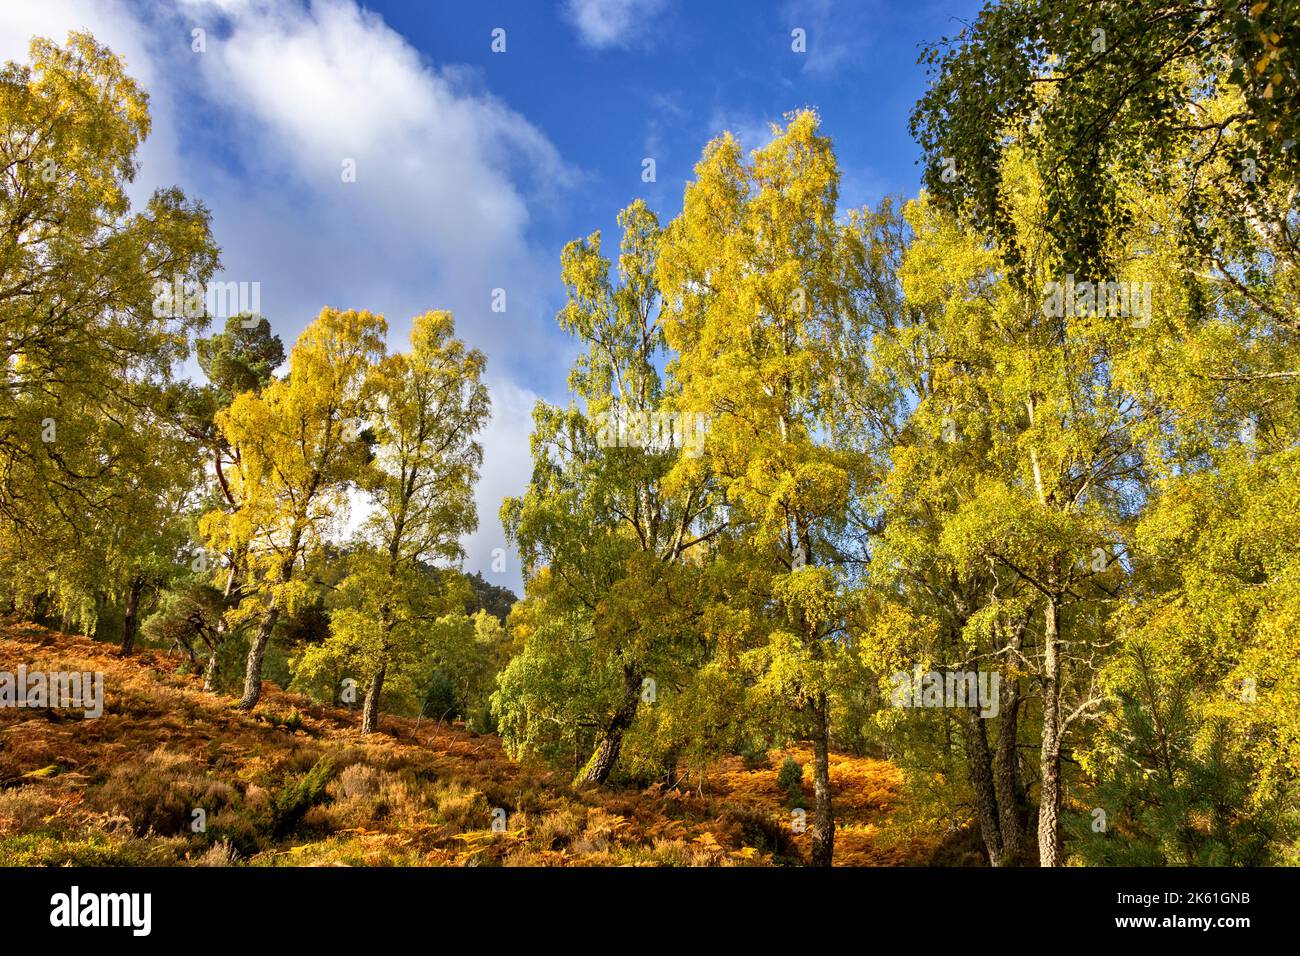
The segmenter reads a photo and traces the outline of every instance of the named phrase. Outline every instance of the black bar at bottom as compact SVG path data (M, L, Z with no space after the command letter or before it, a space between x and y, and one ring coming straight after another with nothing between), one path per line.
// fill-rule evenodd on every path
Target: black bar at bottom
M70 869L0 869L0 906L7 941L103 937L128 946L235 940L249 932L257 944L321 942L344 945L400 934L438 949L464 932L497 943L510 935L534 946L543 940L599 940L602 929L624 939L629 932L649 947L753 936L767 944L787 933L795 940L820 926L826 931L860 933L864 945L890 927L946 947L981 933L1030 940L1035 929L1046 929L1069 941L1106 938L1185 939L1190 933L1227 944L1259 929L1274 935L1297 924L1298 869L1065 869L1061 870L899 869L459 869L262 868ZM118 926L71 926L72 922L114 921ZM144 935L144 896L148 894L148 935Z

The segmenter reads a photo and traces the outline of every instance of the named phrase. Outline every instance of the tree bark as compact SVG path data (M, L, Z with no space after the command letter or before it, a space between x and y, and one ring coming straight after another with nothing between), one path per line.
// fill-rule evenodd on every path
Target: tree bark
M1029 829L1030 811L1021 769L1018 748L1018 721L1022 700L1019 688L1014 682L1006 695L1002 713L1002 720L994 760L995 782L1003 843L1004 865L1025 866L1029 842Z
M243 695L236 709L252 710L260 699L262 665L266 648L280 612L278 594L273 591L269 604L250 649L246 665L245 685ZM301 542L301 530L295 530L285 559L281 563L278 578L280 584L288 584L292 579L295 561Z
M139 620L138 615L140 598L145 584L143 577L136 575L131 582L123 622L123 633L120 652L121 656L130 656L133 652L134 642L139 629Z
M1004 697L1000 713L1002 721L996 746L994 761L995 783L1003 844L1004 865L1019 866L1026 865L1029 846L1029 827L1030 811L1020 766L1018 747L1018 717L1023 700L1019 681L1011 681Z
M815 799L812 839L811 862L813 866L830 867L833 861L835 826L829 772L829 703L825 692L820 692L813 708L814 791Z
M1038 821L1039 859L1042 867L1053 867L1061 865L1060 826L1061 785L1060 768L1060 672L1057 598L1051 596L1047 603L1044 620L1044 648L1042 726L1040 757L1040 801Z
M260 698L262 680L261 671L266 648L279 614L278 602L273 597L250 647L247 661L243 696L236 706L239 710L252 710Z
M994 776L1003 845L1004 865L1023 866L1029 864L1030 834L1030 810L1022 774L1018 746L1019 717L1024 700L1022 682L1016 679L1004 683L1005 690L1001 699L999 732L994 755ZM1014 627L1007 645L1007 671L1017 667L1017 656L1023 645L1025 622L1020 620Z
M642 689L642 675L638 667L626 664L623 669L624 677L624 696L619 708L606 726L600 741L585 766L575 778L574 786L604 783L616 765L624 734L634 721L639 706Z
M965 733L968 773L974 796L980 831L991 866L998 867L1004 865L1004 846L992 759L984 720L975 706L968 706L965 711Z
M371 680L363 706L363 713L361 729L361 734L369 734L378 730L379 708L379 703L386 671L386 662L382 662L376 670Z

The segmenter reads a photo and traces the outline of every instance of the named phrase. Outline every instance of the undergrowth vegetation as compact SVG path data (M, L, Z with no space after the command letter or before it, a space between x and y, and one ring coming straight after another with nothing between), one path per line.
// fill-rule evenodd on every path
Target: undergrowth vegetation
M567 775L508 759L495 735L471 733L465 726L385 716L381 733L361 735L357 711L328 707L268 686L264 707L251 715L233 712L225 699L201 691L201 676L187 673L177 660L152 651L125 660L94 640L55 634L29 624L0 624L0 665L104 671L107 700L103 717L92 721L50 710L0 710L0 865L170 866L391 865L792 865L807 862L807 835L792 831L789 787L777 781L782 767L809 761L807 751L775 753L761 762L733 756L715 763L699 782L677 789L618 783L603 789L573 789ZM899 807L902 778L897 769L882 761L836 755L833 771L844 821L838 863L927 863L941 845L937 828L922 834ZM494 830L494 810L505 814Z

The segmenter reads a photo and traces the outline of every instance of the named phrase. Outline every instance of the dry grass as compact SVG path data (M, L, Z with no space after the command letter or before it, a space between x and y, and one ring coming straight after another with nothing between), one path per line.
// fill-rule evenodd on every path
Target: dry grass
M509 761L495 736L385 716L381 734L361 736L358 713L323 706L266 684L262 703L252 715L232 710L230 699L202 692L199 678L179 672L179 661L149 650L124 661L110 645L50 632L35 625L0 621L0 670L91 670L105 673L105 714L94 721L69 712L0 708L0 865L527 865L769 865L806 859L809 835L791 833L785 795L775 783L783 753L750 770L738 756L719 762L692 791L572 790L566 777ZM834 755L831 768L837 819L837 864L888 865L925 862L937 841L890 832L890 820L902 793L902 774L888 762ZM492 831L494 807L506 811L505 832ZM206 831L193 831L194 809L205 810ZM797 750L792 755L807 766L811 755Z

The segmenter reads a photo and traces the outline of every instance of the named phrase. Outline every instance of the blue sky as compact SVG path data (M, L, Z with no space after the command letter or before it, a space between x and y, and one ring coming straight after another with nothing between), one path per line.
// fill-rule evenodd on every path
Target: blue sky
M595 228L614 229L613 212L638 195L669 216L680 208L682 187L707 140L729 127L751 147L766 137L767 123L800 106L816 106L835 142L845 180L842 201L852 205L877 198L884 191L915 191L917 150L907 130L907 116L925 81L917 60L917 43L951 33L978 8L973 2L875 0L793 3L731 2L518 3L434 4L400 1L368 4L433 61L464 64L478 71L483 85L537 125L582 175L581 187L568 192L560 215L537 222L553 244ZM582 29L574 8L603 6L633 11L621 30ZM507 54L491 53L488 37L495 26L507 29ZM646 155L656 158L657 183L641 183L641 162ZM807 53L792 52L791 29L807 31Z
M563 298L557 267L562 244L599 228L613 248L617 210L641 196L667 221L680 207L683 188L707 140L729 128L748 149L765 142L769 123L802 106L817 108L840 158L843 208L919 188L919 152L907 131L907 115L926 83L917 45L953 34L979 9L975 0L800 0L702 3L683 0L575 0L457 3L429 0L48 0L0 5L0 58L25 59L28 37L86 28L127 59L128 71L149 90L155 130L143 149L133 199L141 202L156 186L177 184L210 207L227 281L260 282L262 311L288 345L323 305L383 312L390 322L390 348L402 347L412 315L433 308L453 309L461 336L487 354L495 417L483 436L486 463L478 491L480 530L466 541L466 568L518 589L519 563L508 553L504 572L491 569L504 540L497 517L502 496L520 492L528 479L530 414L536 399L565 402L565 375L574 347L553 323ZM506 313L489 309L496 288L506 289ZM806 53L791 50L794 29L805 31ZM654 158L656 182L642 182L644 159ZM495 29L505 30L505 53L491 50Z

